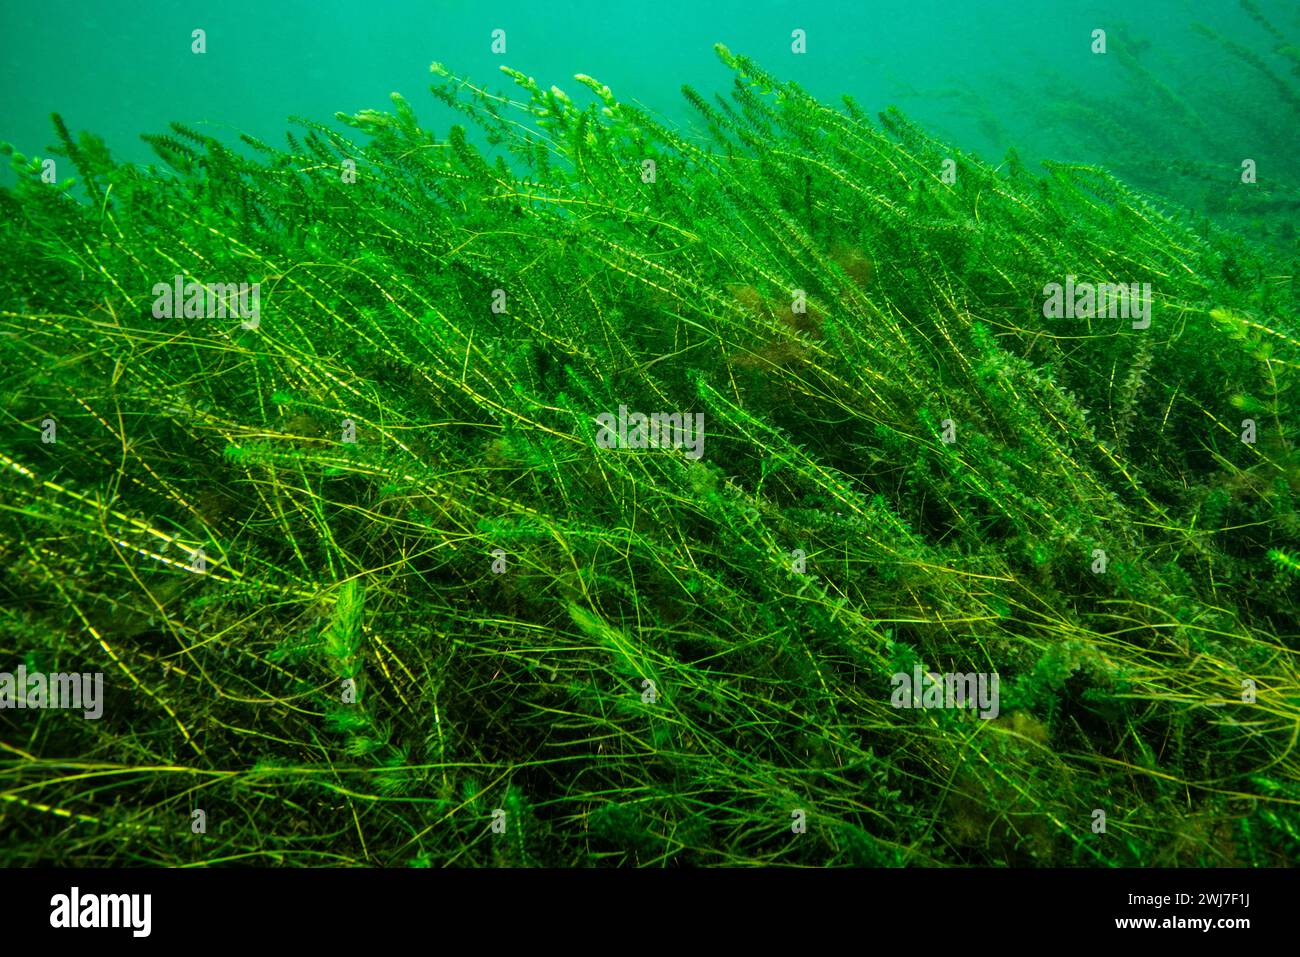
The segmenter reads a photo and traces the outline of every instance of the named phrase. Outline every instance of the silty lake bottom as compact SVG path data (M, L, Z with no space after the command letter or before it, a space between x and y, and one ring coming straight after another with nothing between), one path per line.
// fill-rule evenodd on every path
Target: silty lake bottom
M0 673L101 676L95 721L46 697L0 695L0 860L3 864L346 866L1287 866L1300 851L1300 643L1296 123L1300 116L1300 18L1289 4L1169 4L1145 12L1052 3L1025 15L974 4L963 19L927 3L869 7L569 11L308 7L195 15L82 6L53 29L34 11L4 11L6 62L22 74L0 124L10 169L0 196Z

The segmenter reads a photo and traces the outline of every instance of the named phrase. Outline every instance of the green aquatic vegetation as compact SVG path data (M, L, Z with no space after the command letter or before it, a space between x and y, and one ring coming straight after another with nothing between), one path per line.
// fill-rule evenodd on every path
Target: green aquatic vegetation
M1292 131L1300 119L1300 41L1295 22L1275 22L1251 0L1238 0L1237 5L1255 27L1237 39L1199 22L1188 23L1194 35L1186 50L1190 71L1175 79L1168 63L1154 55L1151 44L1115 23L1109 27L1106 52L1097 56L1112 62L1124 92L1120 95L1079 84L1076 77L1057 76L1017 90L1018 101L1036 104L1031 112L1049 151L1060 148L1078 156L1097 158L1128 181L1236 231L1272 242L1291 262L1282 275L1254 272L1226 249L1221 274L1232 285L1285 281L1294 307L1297 286L1291 282L1298 254L1296 225L1300 202Z
M161 165L120 166L93 136L56 129L79 186L63 190L15 155L16 187L0 192L0 396L0 656L106 673L105 718L89 723L52 711L0 715L0 808L9 863L508 865L1281 864L1293 854L1300 793L1295 399L1300 340L1294 303L1276 283L1240 284L1224 273L1276 275L1273 249L1185 219L1099 166L988 164L932 137L895 110L872 119L851 99L835 109L721 47L736 80L728 99L686 90L704 134L674 130L585 75L571 94L508 70L513 92L494 93L435 65L433 94L473 128L434 134L406 101L338 119L355 134L304 120L282 150L247 138L238 150L181 125L150 139ZM891 706L891 676L920 667L940 673L999 674L999 713ZM1149 326L1110 313L1046 319L1043 288L1067 279L1151 285ZM259 316L156 315L156 283L259 284ZM701 449L611 443L603 422L620 410L705 416Z

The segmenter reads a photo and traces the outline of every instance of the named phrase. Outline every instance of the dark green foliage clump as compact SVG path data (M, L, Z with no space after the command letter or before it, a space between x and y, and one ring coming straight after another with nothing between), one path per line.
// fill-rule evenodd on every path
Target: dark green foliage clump
M729 100L686 91L711 133L704 143L668 129L584 76L584 103L513 72L520 100L484 91L436 66L436 95L477 125L491 152L458 127L438 138L395 95L393 112L340 117L367 137L363 145L311 122L281 150L249 140L242 154L183 126L151 139L165 167L117 166L93 137L59 131L83 193L50 185L17 156L18 187L0 193L0 504L0 668L28 659L51 670L104 671L108 690L100 722L53 711L0 712L0 817L7 863L510 865L1281 864L1295 857L1300 802L1296 401L1300 348L1294 283L1231 278L1280 275L1271 250L1188 223L1097 167L988 165L932 139L895 111L871 120L851 101L833 110L720 47L736 78ZM926 670L1000 674L1000 715L891 707L891 675ZM619 409L705 414L704 454L600 447L597 416ZM1044 319L1043 288L1066 281L1151 283L1150 327L1119 317ZM154 287L178 275L204 283L261 283L260 319L153 317Z

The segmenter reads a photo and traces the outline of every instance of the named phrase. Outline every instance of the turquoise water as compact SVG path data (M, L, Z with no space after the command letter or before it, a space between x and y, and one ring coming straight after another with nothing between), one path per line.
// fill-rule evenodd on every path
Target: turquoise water
M1295 861L1300 752L1294 750L1300 473L1294 415L1300 367L1296 129L1300 118L1300 7L1271 0L1143 3L707 3L668 5L88 3L31 9L12 3L1 15L0 139L49 158L51 110L102 136L120 161L156 163L142 131L284 142L287 119L386 108L397 90L434 134L372 122L372 147L315 142L240 165L218 148L173 151L176 172L141 175L64 145L54 188L30 172L0 203L0 653L31 671L111 674L103 723L34 724L1 759L0 863L550 866L1018 866L1279 865ZM503 64L591 103L579 71L684 127L697 123L681 93L789 77L825 101L850 93L868 115L896 104L916 125L827 116L783 82L774 96L737 95L735 129L695 152L628 109L600 128L566 108L500 178L447 127L465 119L428 94L430 61L517 98ZM930 670L968 677L985 731L970 731L949 688L922 679ZM1222 219L1232 233L1164 216L1147 193ZM1016 170L1049 158L1108 166L1145 193L1088 169ZM199 839L185 817L197 805L212 813L212 835ZM721 66L716 42L765 66ZM509 839L486 823L509 808Z
M451 119L427 93L429 64L433 61L494 88L504 86L503 63L574 93L573 73L585 72L680 124L692 122L679 91L684 82L710 94L730 81L711 50L720 41L826 99L849 93L871 112L895 105L928 128L991 160L1013 147L1026 158L1106 159L1087 122L1067 115L1080 90L1121 100L1130 76L1116 55L1095 55L1090 48L1092 30L1102 28L1177 95L1198 98L1230 124L1235 111L1221 90L1268 97L1268 84L1192 30L1194 21L1268 57L1276 41L1236 3L1175 0L1022 3L895 0L796 3L765 0L706 2L479 2L391 0L366 4L293 0L178 3L167 0L75 0L55 6L7 2L0 11L0 138L37 157L54 141L48 113L58 110L73 130L90 129L104 137L117 159L149 163L154 157L137 134L164 131L173 119L214 132L239 130L279 143L289 114L329 120L335 112L387 107L389 92L398 90L415 106L422 121L441 131ZM1279 27L1296 35L1297 4L1262 0L1256 5ZM191 32L206 30L207 53L192 53ZM792 53L792 30L806 31L807 53ZM492 52L492 31L505 30L506 53Z

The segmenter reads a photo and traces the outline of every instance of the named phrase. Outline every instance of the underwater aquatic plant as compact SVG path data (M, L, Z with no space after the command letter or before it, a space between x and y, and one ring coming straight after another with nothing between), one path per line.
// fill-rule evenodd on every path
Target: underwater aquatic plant
M1109 170L1175 207L1191 211L1237 232L1271 242L1295 264L1298 254L1296 226L1300 202L1293 131L1300 116L1300 33L1265 14L1253 0L1236 0L1243 15L1254 23L1254 39L1236 39L1200 22L1193 22L1188 43L1195 81L1185 77L1175 93L1149 43L1112 23L1105 57L1113 61L1123 94L1103 93L1066 75L1035 79L1033 89L1023 85L1023 78L1007 78L1014 102L1033 104L1026 109L1045 140L1044 150L1069 149L1074 156L1104 162ZM1231 283L1267 281L1245 270L1226 249L1222 274ZM989 114L990 103L975 103L970 110ZM1284 281L1294 274L1294 264L1283 275Z
M1274 556L1297 550L1295 400L1284 386L1300 358L1294 304L1276 288L1225 281L1224 256L1262 272L1273 254L1231 234L1188 226L1101 168L1049 163L1045 178L961 154L890 110L873 122L852 99L836 110L720 47L737 80L728 100L685 91L710 133L705 142L669 128L582 74L588 105L511 70L518 94L494 94L434 64L434 94L482 129L487 156L459 126L435 137L406 101L343 118L365 141L307 120L282 150L246 137L242 153L182 125L150 139L164 166L119 166L93 136L56 127L81 189L52 188L16 156L17 186L0 192L0 381L7 421L0 433L0 654L106 673L105 719L90 725L53 712L1 717L0 794L8 862L379 864L1264 864L1286 860L1298 801L1297 590ZM890 676L922 667L1000 675L999 717L890 706ZM1152 285L1150 327L1107 316L1045 320L1040 290L1070 275ZM622 408L704 415L705 451L601 446L601 416ZM174 277L260 288L260 322L251 329L236 316L155 317L153 287ZM1241 441L1234 395L1256 404L1254 442Z

